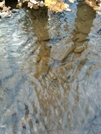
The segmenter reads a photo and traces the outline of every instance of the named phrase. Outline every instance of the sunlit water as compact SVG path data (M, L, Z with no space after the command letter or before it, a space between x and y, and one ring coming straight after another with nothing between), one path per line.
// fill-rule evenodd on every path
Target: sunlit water
M0 19L0 134L101 134L101 64L101 16L95 14L91 8L84 4L75 2L75 3L70 5L72 12L66 12L54 14L50 14L50 19L48 17L46 9L36 11L25 9L14 9L13 13L11 18L6 18Z

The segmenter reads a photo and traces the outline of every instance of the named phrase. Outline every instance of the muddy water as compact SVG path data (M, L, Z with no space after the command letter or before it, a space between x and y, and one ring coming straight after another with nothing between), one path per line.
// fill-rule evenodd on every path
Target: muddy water
M41 9L37 11L28 10L24 8L19 10L17 9L13 9L13 13L11 18L4 18L0 20L0 134L101 134L101 109L100 111L101 103L101 61L101 24L101 16L95 14L92 9L83 3L79 3L75 2L74 4L69 6L73 9L71 13L66 12L55 14L47 14L47 9Z

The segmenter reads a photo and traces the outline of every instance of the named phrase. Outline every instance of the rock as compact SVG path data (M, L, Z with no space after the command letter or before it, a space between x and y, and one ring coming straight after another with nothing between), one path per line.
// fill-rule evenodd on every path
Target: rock
M74 60L82 55L80 54L82 53L74 53L73 60Z
M48 57L41 57L41 61L45 63L43 64L50 65L54 63L54 60L52 58Z
M74 52L79 53L81 53L84 49L84 47L83 46L79 46L81 47L76 47L78 48L74 49Z
M0 8L3 8L5 5L5 1L1 1L3 2L0 2Z
M20 1L16 6L16 8L20 8L18 9L22 8L22 3Z
M12 7L8 7L4 6L2 12L6 12L10 10L11 8Z
M30 2L28 2L28 6L29 8L33 8L33 6L34 4Z
M35 0L30 0L30 2L34 4L38 4L39 3Z
M79 33L80 34L76 34L77 42L80 42L85 41L85 40L87 36L87 34Z
M0 12L0 17L3 18L7 17L11 17L12 12L10 11L6 11L8 12Z
M73 65L72 66L72 62L71 62L68 64L64 65L64 66L66 70L71 69Z
M43 1L39 1L38 4L41 8L42 7L44 6L44 2Z
M72 42L72 39L70 38L66 40L66 44L68 44Z
M33 4L33 9L39 9L38 5L37 4Z
M51 58L49 58L48 65L48 66L52 66L50 65L54 64L54 60Z
M85 42L77 42L76 40L75 45L76 47L74 48L77 48L83 46L83 43Z
M62 61L64 59L75 49L75 46L72 40L70 42L70 39L66 40L68 41L63 41L66 39L64 39L60 42L58 43L60 44L56 44L52 45L52 48L50 53L50 57L56 60ZM69 43L68 44L68 42L69 42Z
M3 2L0 2L0 17L2 18L6 17L10 17L12 13L12 11L10 9L12 8L8 6L8 8L5 4L5 0L1 1Z
M34 66L36 66L35 69L36 69L35 73L35 77L40 79L41 80L43 76L45 76L46 75L49 68L49 66L42 61L38 63Z

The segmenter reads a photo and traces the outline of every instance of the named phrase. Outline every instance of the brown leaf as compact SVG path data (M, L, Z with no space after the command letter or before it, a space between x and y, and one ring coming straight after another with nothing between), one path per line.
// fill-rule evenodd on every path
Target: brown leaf
M45 6L46 6L51 10L49 11L62 12L63 10L70 11L72 10L70 8L69 10L69 5L63 2L60 2L56 0L45 0Z

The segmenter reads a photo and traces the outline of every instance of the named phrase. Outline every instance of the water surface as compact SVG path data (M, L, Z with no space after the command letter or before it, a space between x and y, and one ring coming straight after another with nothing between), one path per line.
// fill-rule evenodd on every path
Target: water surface
M100 55L101 47L101 16L95 14L93 10L89 7L83 3L76 3L70 5L72 12L53 13L48 16L47 9L43 8L35 11L26 9L27 8L19 9L13 9L13 13L11 18L6 18L0 19L0 134L101 134L101 109L100 111L101 103L101 81L101 53Z

